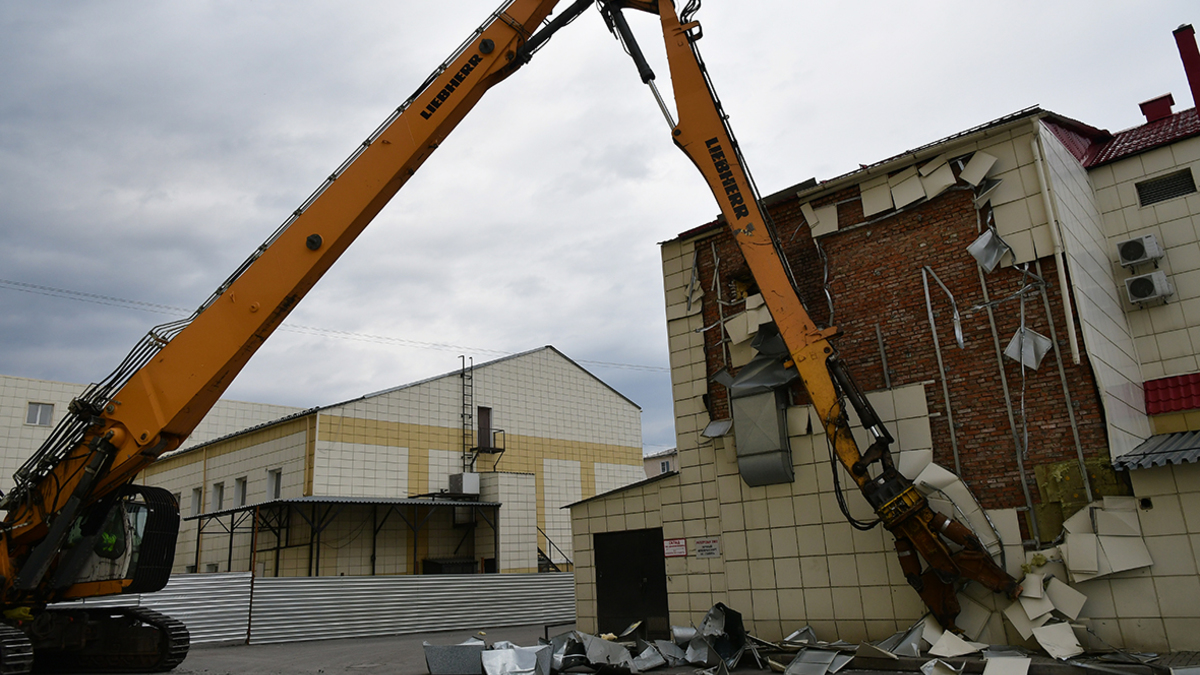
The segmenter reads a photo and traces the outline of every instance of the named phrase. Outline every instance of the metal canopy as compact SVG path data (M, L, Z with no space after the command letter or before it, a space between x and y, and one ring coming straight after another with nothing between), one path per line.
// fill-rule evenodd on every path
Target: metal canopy
M249 570L254 571L258 553L274 553L274 571L278 577L281 550L302 544L291 544L289 540L294 515L309 527L308 550L308 576L320 576L320 556L316 555L323 531L349 506L370 506L372 522L371 574L374 576L378 535L388 518L394 513L405 523L412 534L413 574L420 574L419 543L418 534L436 512L445 508L468 508L493 530L495 569L500 570L500 544L498 518L502 503L441 498L385 498L308 496L298 498L278 499L183 518L188 521L198 521L196 556L195 566L199 572L202 537L207 534L225 534L228 538L227 571L233 571L233 546L235 533L251 534ZM274 534L275 545L260 549L259 532ZM474 528L470 528L459 542L460 548Z
M1112 460L1114 467L1120 469L1148 468L1170 464L1181 464L1185 462L1200 462L1200 431L1186 431L1152 436L1128 453Z
M183 518L184 521L213 518L240 512L252 511L257 508L283 504L339 504L416 505L434 505L490 507L499 508L502 504L498 502L491 502L434 498L383 498L327 496L308 496L297 498L283 498L227 509L220 510Z

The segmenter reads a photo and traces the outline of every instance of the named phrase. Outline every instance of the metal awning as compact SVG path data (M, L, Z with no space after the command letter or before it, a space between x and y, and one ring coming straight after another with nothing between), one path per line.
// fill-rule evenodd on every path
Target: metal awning
M1185 431L1153 436L1128 453L1113 460L1113 466L1118 469L1129 469L1148 468L1188 462L1200 462L1200 431Z
M345 505L384 505L407 506L446 506L499 508L502 503L442 498L384 498L328 496L307 496L298 498L285 498L272 500L185 517L183 521L214 518L271 506L302 505L326 505L330 504Z
M251 535L249 568L253 571L257 554L274 554L276 575L278 573L281 550L295 546L308 546L308 576L320 576L320 559L316 552L320 545L322 532L348 507L368 506L371 513L371 575L375 574L377 537L387 520L393 515L402 520L412 534L413 574L419 564L417 534L426 527L434 513L443 509L468 509L483 519L492 530L496 569L499 570L500 534L498 526L501 503L436 496L424 497L390 498L323 496L308 496L297 498L284 498L191 516L183 520L197 521L197 550L196 567L200 562L200 540L206 535L224 535L228 536L227 569L233 570L234 535L240 533ZM310 535L306 543L292 544L289 540L294 517L299 526L307 525ZM273 534L274 544L265 546L260 541L259 534Z

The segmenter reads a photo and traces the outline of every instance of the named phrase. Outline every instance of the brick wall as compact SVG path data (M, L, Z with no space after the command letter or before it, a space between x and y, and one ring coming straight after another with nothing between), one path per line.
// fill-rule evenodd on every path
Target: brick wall
M921 269L929 265L953 294L962 317L965 350L955 346L949 301L931 277L929 284L949 389L963 476L987 509L1024 505L1016 461L1016 443L1008 419L992 330L986 310L973 308L985 301L976 263L965 249L979 235L977 216L968 189L952 189L919 206L869 225L863 221L857 186L812 202L814 207L838 203L839 231L818 239L828 264L828 286L833 298L833 323L842 333L833 341L864 391L886 386L875 325L882 331L892 387L932 380L937 384L926 388L936 462L952 469L955 465L936 355L928 321ZM1052 351L1037 370L1026 370L1024 384L1018 364L1005 358L1004 365L1019 430L1023 386L1030 447L1025 463L1031 485L1034 480L1033 467L1077 458L1060 374ZM1026 326L1048 337L1054 320L1085 457L1108 457L1100 404L1088 362L1073 366L1067 353L1061 301L1053 258L1042 258L1040 276L1048 282L1049 316L1041 294L1026 294ZM738 303L718 308L718 298L728 303L752 278L728 230L720 227L696 242L705 327L742 310ZM779 236L808 309L818 325L829 325L829 308L822 289L825 267L795 198L771 207ZM999 268L985 278L988 296L992 301L1010 296L1021 288L1025 278L1012 266ZM996 332L1002 350L1020 327L1020 301L1014 297L995 307ZM704 332L708 375L723 369L728 361L719 329ZM714 419L729 417L725 387L710 382L707 404ZM713 291L714 262L719 261L719 294ZM793 394L795 403L807 402L799 388Z

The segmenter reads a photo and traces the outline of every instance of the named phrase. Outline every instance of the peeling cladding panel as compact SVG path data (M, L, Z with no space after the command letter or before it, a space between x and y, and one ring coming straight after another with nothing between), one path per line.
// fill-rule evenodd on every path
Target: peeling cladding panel
M949 164L943 164L928 175L921 178L922 186L927 197L931 199L956 184L956 180Z
M815 237L835 232L838 226L838 217L836 204L820 207L814 209L809 202L801 205L801 211L810 227L811 235Z
M887 177L884 176L873 180L867 181L860 185L861 198L864 217L869 217L893 208L892 192Z
M724 320L724 328L732 344L738 344L744 342L753 334L757 332L757 324L751 329L749 322L749 315L746 311L727 318Z
M734 368L739 368L749 363L754 357L756 353L751 341L747 340L739 343L732 343L728 345L730 354L731 364Z
M949 160L954 156L954 152L947 151L919 168L919 172L921 176L926 177L938 170L944 165L948 165Z
M739 471L747 485L754 486L793 482L793 464L786 429L786 409L781 398L787 394L780 390L731 399L731 403L738 460Z
M916 167L911 167L891 177L889 183L896 208L902 208L925 198L926 194Z
M960 178L973 186L977 186L989 173L998 160L996 157L981 151L974 153L969 161L960 174Z
M816 214L819 224L813 231L813 236L819 236L830 233L835 232L838 226L838 213L836 203L816 209Z

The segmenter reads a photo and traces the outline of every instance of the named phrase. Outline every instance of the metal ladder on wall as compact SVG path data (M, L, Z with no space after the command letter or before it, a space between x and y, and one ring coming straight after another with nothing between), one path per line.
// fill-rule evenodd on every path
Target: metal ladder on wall
M473 400L473 357L469 359L464 355L460 355L461 365L460 375L462 391L462 410L460 414L462 431L462 468L464 472L472 472L475 461L474 442L474 424L475 410Z

